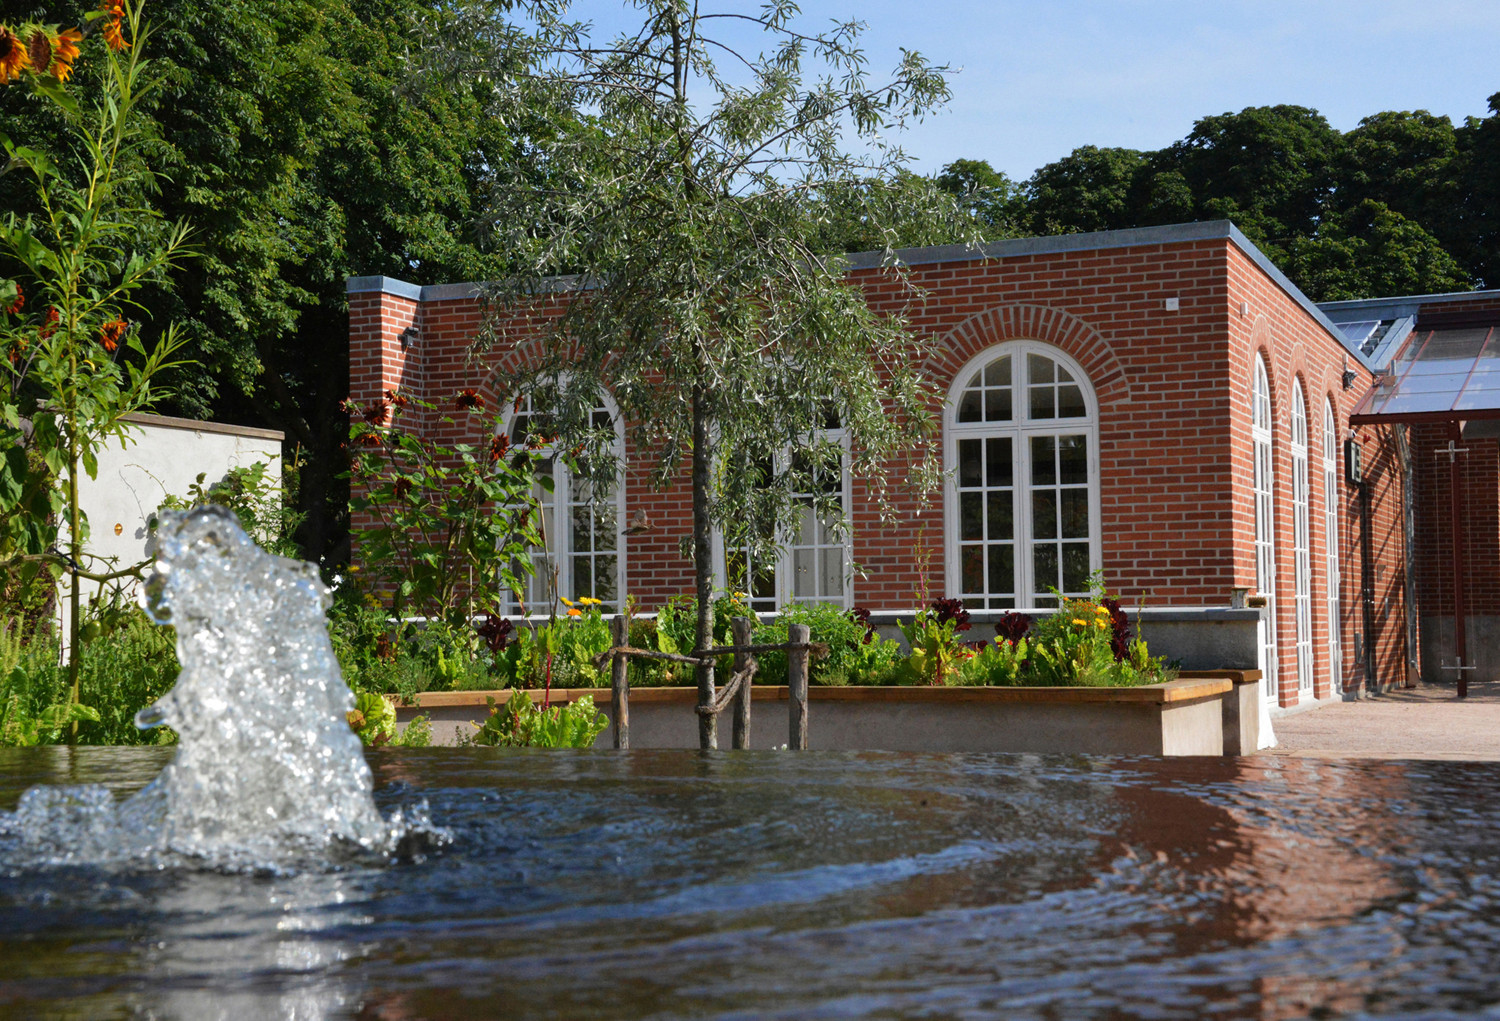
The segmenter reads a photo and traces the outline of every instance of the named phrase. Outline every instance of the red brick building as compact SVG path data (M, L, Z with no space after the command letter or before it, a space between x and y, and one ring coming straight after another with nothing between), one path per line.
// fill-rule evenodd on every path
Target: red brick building
M956 594L977 610L1046 606L1049 588L1081 593L1095 569L1124 601L1212 621L1260 617L1257 660L1276 677L1267 697L1281 706L1405 682L1427 665L1442 636L1441 571L1427 568L1448 540L1409 505L1437 482L1408 465L1435 450L1437 428L1350 421L1394 350L1353 336L1373 319L1384 341L1414 333L1406 307L1314 306L1229 222L1214 222L901 252L925 299L907 316L940 352L925 369L942 393L943 457L951 476L940 494L898 493L897 523L883 525L858 478L843 482L848 534L837 535L810 518L778 563L734 579L743 559L720 555L717 568L726 585L749 586L764 606L792 598L907 612L923 597ZM628 591L647 609L693 587L692 566L678 551L691 526L689 487L653 490L629 467L616 491L587 501L560 477L552 525L562 590L614 602ZM351 398L368 404L395 387L441 402L484 375L465 360L483 318L475 284L420 287L380 276L350 279ZM1464 520L1489 538L1469 540L1465 556L1484 550L1495 564L1496 442L1491 437L1467 480L1476 517ZM851 272L876 310L905 307L906 292L876 258L855 256ZM1493 588L1467 602L1500 621ZM1468 295L1467 314L1498 298Z

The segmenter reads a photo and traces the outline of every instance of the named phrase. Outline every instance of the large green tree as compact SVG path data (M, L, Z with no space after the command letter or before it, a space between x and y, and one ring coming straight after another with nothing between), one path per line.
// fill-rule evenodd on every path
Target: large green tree
M422 75L410 56L419 38L453 28L451 7L436 0L148 0L145 18L158 28L154 48L164 80L152 111L158 143L147 155L161 177L147 200L168 219L194 223L202 257L145 298L145 318L179 323L199 368L178 372L170 384L177 412L281 428L302 465L299 499L306 518L298 537L307 557L339 560L345 547L347 487L342 481L347 420L338 407L348 391L346 276L381 272L419 283L488 278L503 273L506 263L494 255L479 212L496 165L526 161L512 141L518 125L483 116L490 86L482 79ZM44 111L18 97L0 96L0 118L37 123L36 137L47 137ZM54 22L87 9L89 4L36 4L35 17ZM482 52L484 39L468 39L469 47Z
M492 294L500 313L554 300L563 310L527 348L533 370L521 383L540 407L553 409L549 426L564 447L583 443L586 463L609 476L614 470L597 443L591 414L601 389L611 392L657 482L670 483L690 464L699 649L712 645L712 536L715 526L757 545L797 528L798 493L818 492L819 471L836 471L842 451L819 436L832 416L851 435L850 467L881 489L888 459L928 433L932 398L901 316L876 314L827 250L818 219L820 197L847 181L893 180L903 156L881 145L879 136L947 99L945 76L914 53L904 53L889 79L872 80L853 23L819 35L800 30L790 0L776 0L754 14L707 14L684 0L639 0L644 24L630 36L595 44L580 27L542 17L542 94L590 115L544 145L544 158L565 188L540 189L518 178L497 189L492 220L527 265ZM881 230L883 186L866 186L842 195L887 249L896 237ZM548 278L569 268L581 272L583 286L558 293ZM712 670L699 669L700 705L714 698ZM714 718L704 714L700 737L706 748L717 742ZM846 135L870 143L852 155ZM747 521L767 522L767 531L744 530ZM523 98L539 102L535 86Z

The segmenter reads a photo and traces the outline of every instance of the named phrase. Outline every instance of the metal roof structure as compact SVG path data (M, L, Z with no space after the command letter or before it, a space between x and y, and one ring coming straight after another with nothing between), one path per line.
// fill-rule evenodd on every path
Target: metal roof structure
M1500 418L1500 323L1429 329L1416 328L1383 375L1377 378L1376 386L1361 400L1350 416L1351 424L1445 421Z

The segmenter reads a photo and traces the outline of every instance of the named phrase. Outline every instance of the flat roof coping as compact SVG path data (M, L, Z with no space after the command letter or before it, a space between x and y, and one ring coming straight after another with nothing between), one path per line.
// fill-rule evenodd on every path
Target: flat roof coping
M1235 245L1310 316L1372 373L1378 368L1360 350L1351 347L1329 316L1300 290L1229 220L1207 221L1085 233L1002 240L975 246L961 244L895 249L896 261L908 266L1069 253L1185 243L1209 240L1226 240ZM347 293L383 292L421 302L473 298L482 293L485 283L473 282L420 286L385 276L348 277ZM843 256L844 265L851 271L877 268L885 264L885 252L863 252ZM581 277L554 277L548 290L565 290L580 286Z

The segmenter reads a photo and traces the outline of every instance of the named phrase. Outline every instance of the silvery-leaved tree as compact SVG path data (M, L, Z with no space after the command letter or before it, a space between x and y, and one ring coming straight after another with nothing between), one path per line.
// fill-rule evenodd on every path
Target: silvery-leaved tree
M884 218L922 213L889 201L890 190L848 188L849 182L894 177L906 158L883 136L947 100L946 71L905 50L889 78L873 79L853 22L817 34L799 29L795 3L775 0L753 14L705 13L691 0L636 0L644 21L636 32L599 44L555 7L535 10L527 72L500 101L556 104L555 133L535 138L546 179L497 172L489 223L525 271L492 287L490 327L477 347L518 345L524 374L497 379L497 389L526 391L536 407L554 409L547 429L601 482L619 469L591 415L601 391L611 394L630 431L633 464L649 467L656 483L667 486L690 462L693 511L690 553L696 572L698 649L711 647L713 530L765 557L791 533L819 474L838 470L841 458L881 496L893 456L923 464L934 396L920 370L924 354L901 314L874 313L838 255L823 250L829 193L838 190L841 206L878 193L866 215L900 277ZM698 670L699 704L713 699L713 672ZM823 438L832 419L847 433L849 452ZM816 497L817 514L841 514L835 494ZM705 748L717 743L714 719L704 716L699 737ZM952 201L931 190L913 189L914 202ZM555 317L528 316L538 304L554 306Z

